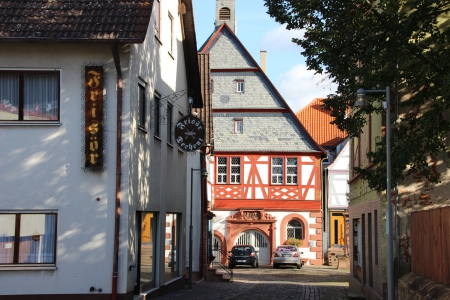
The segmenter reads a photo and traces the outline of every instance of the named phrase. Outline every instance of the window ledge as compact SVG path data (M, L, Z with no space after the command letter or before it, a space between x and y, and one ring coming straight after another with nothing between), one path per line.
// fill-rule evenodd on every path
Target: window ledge
M156 35L154 36L157 41L158 41L160 45L163 45L160 39L160 38Z
M43 271L47 270L52 271L57 270L57 267L54 265L29 265L31 266L25 265L4 265L0 266L0 271Z
M42 122L30 121L0 121L0 126L38 126L36 125L43 126L58 126L62 125L60 121L46 121Z
M146 129L138 125L138 127L139 131L145 134L149 133L148 132Z

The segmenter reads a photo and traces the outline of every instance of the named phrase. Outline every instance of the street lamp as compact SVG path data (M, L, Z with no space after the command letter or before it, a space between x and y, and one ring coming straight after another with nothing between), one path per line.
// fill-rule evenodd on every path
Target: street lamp
M355 104L355 106L364 106L368 104L365 98L365 94L371 92L369 93L386 92L386 100L383 104L383 107L386 111L386 159L387 179L386 196L387 200L386 215L386 229L387 241L386 245L387 249L387 284L388 300L395 300L394 280L393 251L393 243L392 239L393 233L392 214L391 195L391 137L390 139L391 129L390 96L390 87L388 86L383 90L365 90L362 88L358 89Z
M197 169L191 168L191 177L190 202L190 218L189 239L189 289L192 289L192 254L193 234L192 216L193 206L193 172L196 171L201 171L201 177L203 178L207 178L208 174L207 169L205 168L201 169Z

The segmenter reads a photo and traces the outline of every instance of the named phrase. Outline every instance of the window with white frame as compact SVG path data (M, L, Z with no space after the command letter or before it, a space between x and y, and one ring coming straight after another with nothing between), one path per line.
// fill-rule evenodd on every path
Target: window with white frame
M271 164L272 175L271 173L272 178L271 183L274 184L298 184L298 159L293 157L273 157L271 161L272 165Z
M60 90L60 71L30 71L0 70L0 121L59 121Z
M239 133L242 134L243 132L243 120L241 119L235 119L234 126L234 131L235 133Z
M240 178L241 172L241 157L228 157L222 156L217 158L217 183L222 184L241 184Z
M218 157L217 160L217 183L223 183L221 184L227 183L227 157Z
M240 157L231 157L230 183L232 184L236 184L240 183Z
M236 92L241 93L245 92L244 91L244 80L236 80Z
M34 264L55 264L56 260L56 235L57 213L45 213L41 212L37 213L31 212L14 213L4 212L0 212L0 264L15 264L19 265Z
M283 184L283 158L279 157L276 157L272 158L272 184Z
M289 184L297 184L297 178L298 174L297 170L298 170L297 162L297 158L287 158L286 161L286 170L287 168L286 175L286 183Z
M303 223L298 220L292 219L294 220L289 221L289 222L286 229L287 231L287 238L293 238L302 240L304 239L303 228Z

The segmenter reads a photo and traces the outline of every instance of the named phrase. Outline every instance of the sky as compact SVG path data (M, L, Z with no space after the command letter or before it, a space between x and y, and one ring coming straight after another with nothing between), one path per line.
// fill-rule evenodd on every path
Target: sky
M323 76L314 76L314 71L307 70L305 59L301 54L302 48L291 41L293 37L301 37L303 33L299 30L286 30L286 26L278 23L268 15L263 0L235 0L236 16L236 34L240 41L258 64L260 64L260 50L266 50L266 74L283 98L288 104L294 113L306 106L316 98L323 98L335 92L336 86ZM197 38L197 45L199 49L214 30L216 0L193 0L195 27Z

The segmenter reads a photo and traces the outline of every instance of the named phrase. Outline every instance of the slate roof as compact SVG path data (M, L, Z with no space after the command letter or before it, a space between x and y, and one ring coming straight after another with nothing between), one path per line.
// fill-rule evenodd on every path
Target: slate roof
M82 41L95 42L113 42L135 43L144 41L150 19L153 4L153 0L132 0L128 1L120 0L42 0L27 1L21 0L12 0L10 1L0 1L0 40L4 39L22 41L53 41L78 42Z
M323 98L316 98L307 106L296 113L296 116L302 124L318 144L325 148L334 147L343 141L347 136L347 134L339 129L336 125L330 124L334 119L331 115L331 111L325 109L322 105Z
M321 152L316 145L313 140L308 137L298 123L294 115L289 112L283 113L279 112L267 113L238 112L234 113L213 113L214 125L214 142L216 151L244 152L253 151L278 152ZM243 133L234 133L234 119L243 119Z

